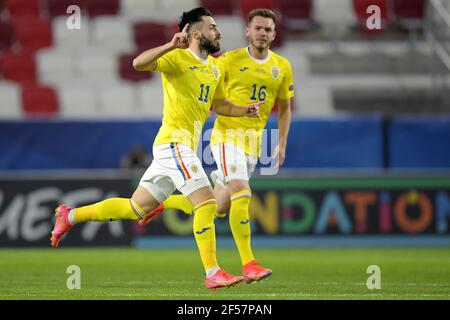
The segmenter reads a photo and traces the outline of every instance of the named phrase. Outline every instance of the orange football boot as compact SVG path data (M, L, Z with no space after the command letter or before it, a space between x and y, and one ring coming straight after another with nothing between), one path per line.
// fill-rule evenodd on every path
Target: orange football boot
M148 224L152 221L153 218L155 218L163 213L164 209L164 205L162 203L154 209L149 213L142 219L138 221L138 222L140 226L144 226Z
M51 246L57 248L61 239L63 235L67 233L73 226L69 221L68 216L69 213L72 208L68 206L63 204L64 205L59 205L55 210L55 212L56 222L53 230L51 233L52 235L50 239L51 239Z
M215 274L205 279L205 285L207 289L213 289L217 288L234 286L244 281L244 277L240 276L235 276L224 271L224 270L220 269L218 270L217 270Z
M256 260L253 260L243 266L243 276L246 282L250 283L254 281L259 281L268 277L272 274L272 270L264 267L259 264Z

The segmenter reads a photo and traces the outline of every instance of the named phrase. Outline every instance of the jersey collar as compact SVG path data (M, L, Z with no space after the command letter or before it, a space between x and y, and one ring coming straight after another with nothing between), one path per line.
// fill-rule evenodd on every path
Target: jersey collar
M249 47L248 48L247 46L246 51L249 57L255 61L256 62L260 64L263 64L267 62L270 58L270 51L269 49L268 54L266 58L262 59L258 59L254 57L250 54Z
M209 61L207 57L207 59L203 59L195 54L190 48L186 49L198 60L204 64L209 64Z

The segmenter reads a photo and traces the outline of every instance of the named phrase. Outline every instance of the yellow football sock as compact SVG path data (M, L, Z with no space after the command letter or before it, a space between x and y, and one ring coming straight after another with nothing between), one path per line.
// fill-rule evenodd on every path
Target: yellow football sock
M186 196L179 194L181 195L172 195L167 198L163 203L164 207L167 208L177 209L182 211L186 214L192 215L191 214L193 213L194 207L190 201L190 200L185 197Z
M214 217L217 207L215 199L210 199L197 205L194 210L194 215L193 228L194 234L204 268L207 270L218 266L216 255L216 242L214 221Z
M142 218L146 214L132 199L124 198L110 198L94 204L74 209L74 218L77 223L89 221L103 221L126 220L138 220L140 215Z
M254 259L252 252L250 240L251 240L251 232L249 214L249 207L251 194L251 190L243 190L236 193L231 196L231 201L230 216L229 220L232 233L240 255L243 266Z

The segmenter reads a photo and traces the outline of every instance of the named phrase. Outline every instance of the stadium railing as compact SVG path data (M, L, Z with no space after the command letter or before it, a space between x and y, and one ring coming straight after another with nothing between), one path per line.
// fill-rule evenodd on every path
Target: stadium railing
M449 89L450 85L447 77L450 72L450 5L440 0L429 0L426 10L425 36L435 58L432 68L432 72L434 80L434 84L436 91L444 92ZM442 66L446 66L443 69Z

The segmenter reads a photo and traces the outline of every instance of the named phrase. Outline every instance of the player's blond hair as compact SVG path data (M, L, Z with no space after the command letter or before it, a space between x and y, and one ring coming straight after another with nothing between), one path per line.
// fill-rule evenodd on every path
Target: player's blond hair
M267 18L271 18L276 25L277 18L276 15L272 10L263 8L258 8L251 11L250 12L248 16L248 22L249 24L252 22L253 18L257 16Z

